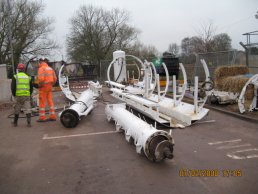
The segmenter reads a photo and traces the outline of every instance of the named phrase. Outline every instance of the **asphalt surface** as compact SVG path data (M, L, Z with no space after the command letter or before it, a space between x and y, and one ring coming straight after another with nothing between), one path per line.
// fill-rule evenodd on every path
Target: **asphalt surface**
M201 193L253 194L258 192L258 124L212 110L205 119L184 129L173 129L173 135L175 143L173 160L166 160L160 163L152 163L143 155L138 155L135 150L135 146L126 141L123 133L116 133L114 122L108 123L104 112L105 102L99 99L96 107L90 115L82 119L75 129L67 129L63 127L60 121L44 123L36 123L37 117L33 117L32 127L27 129L25 119L20 119L17 128L11 126L11 120L7 117L13 111L10 109L0 112L0 194L78 194L93 193L100 194L104 193L111 194L136 194ZM107 93L103 94L105 100L115 102Z

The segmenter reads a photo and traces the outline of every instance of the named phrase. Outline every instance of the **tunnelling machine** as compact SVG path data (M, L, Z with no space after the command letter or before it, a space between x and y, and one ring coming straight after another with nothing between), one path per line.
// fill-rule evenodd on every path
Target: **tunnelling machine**
M89 89L88 89L81 93L81 95L75 100L73 105L72 105L67 109L61 112L60 116L60 120L64 127L65 126L67 128L73 128L78 124L81 119L81 117L86 116L92 111L95 105L94 106L95 98L97 97L101 94L102 88L102 86L97 81L96 83L91 81L88 84Z
M154 126L150 125L130 112L126 110L126 104L107 104L105 110L106 115L108 121L114 120L115 122L117 132L122 129L124 132L126 140L129 142L133 141L136 148L136 152L140 154L140 153L144 153L149 160L158 162L167 159L173 159L173 151L174 141L171 134L167 132L162 130L157 130Z
M173 78L173 98L166 96L168 89L170 75L165 63L162 63L162 67L164 68L166 77L166 85L163 91L161 89L159 76L153 63L146 61L142 62L139 58L131 55L125 55L125 52L121 51L115 51L113 54L113 60L110 64L107 70L107 76L108 80L106 82L111 88L112 96L124 102L129 106L144 115L154 120L159 123L165 124L169 124L170 127L177 128L184 128L205 117L209 111L204 105L207 100L207 91L206 87L210 81L209 71L206 63L202 63L205 74L205 89L202 96L199 95L199 86L198 77L195 75L194 96L194 104L186 103L182 101L187 88L187 77L186 72L182 63L179 64L183 77L183 83L181 87L177 86L176 75L171 75ZM122 83L129 79L129 70L126 78L126 57L133 58L136 63L141 67L141 72L138 67L138 75L141 75L134 84L126 85ZM112 65L114 70L114 76L113 81L109 78Z

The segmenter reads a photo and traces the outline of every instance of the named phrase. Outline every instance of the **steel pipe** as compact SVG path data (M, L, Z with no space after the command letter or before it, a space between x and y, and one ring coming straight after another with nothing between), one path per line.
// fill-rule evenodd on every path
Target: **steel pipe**
M110 104L106 106L105 111L108 121L114 120L116 125L116 130L124 130L126 140L129 142L133 140L136 147L136 152L140 154L140 153L144 153L149 160L154 161L161 161L165 159L173 159L173 148L174 144L172 136L168 133L166 131L158 130L152 126L142 120L133 114L126 110L125 104Z

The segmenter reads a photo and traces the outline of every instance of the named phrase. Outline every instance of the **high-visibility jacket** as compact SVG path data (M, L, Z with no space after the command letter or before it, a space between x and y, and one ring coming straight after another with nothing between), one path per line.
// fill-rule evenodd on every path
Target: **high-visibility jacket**
M14 76L16 80L16 91L15 95L18 96L30 96L30 84L31 78L23 72L20 72L15 75Z
M56 83L57 79L55 72L51 67L49 67L47 63L43 62L42 63L41 61L40 66L38 70L38 73L37 80L39 84L39 86L44 86L46 84L50 84L52 85Z

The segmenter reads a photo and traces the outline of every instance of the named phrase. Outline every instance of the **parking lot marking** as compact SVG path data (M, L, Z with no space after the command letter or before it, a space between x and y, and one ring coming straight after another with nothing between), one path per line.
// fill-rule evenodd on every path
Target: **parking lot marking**
M213 142L207 143L210 145L215 145L219 144L228 143L239 142L243 140L240 139L236 139L234 140L221 141Z
M226 155L229 157L235 159L245 159L258 158L258 154L254 154L246 155L247 154L243 152L257 151L256 152L258 151L258 148L252 148L250 149L240 150L233 152L232 152Z
M108 134L120 133L122 131L108 131L104 132L98 132L94 133L80 134L69 135L63 136L55 136L49 137L48 134L45 134L42 139L45 140L57 139L66 138L76 137L87 136L101 135Z
M239 143L243 140L239 139L234 139L236 140L220 141L207 143L212 146L215 145L216 149L218 150L231 149L245 147L249 147L249 149L239 150L226 153L226 156L233 159L245 159L258 158L258 154L256 154L258 150L258 148L250 148L250 146L253 146L249 143L247 143L239 145ZM224 145L221 145L222 144ZM253 153L254 152L256 153Z
M236 145L227 145L218 147L215 149L230 149L244 147L251 146L251 144L247 143L248 144Z

